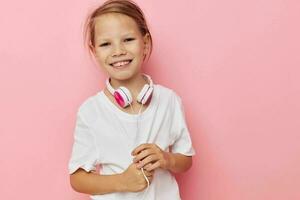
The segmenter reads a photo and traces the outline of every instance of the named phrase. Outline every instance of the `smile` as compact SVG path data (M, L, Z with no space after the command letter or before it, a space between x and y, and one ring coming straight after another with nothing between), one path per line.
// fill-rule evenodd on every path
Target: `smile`
M120 61L110 64L111 66L116 67L122 67L126 65L127 65L133 61L131 60L123 60L125 61Z

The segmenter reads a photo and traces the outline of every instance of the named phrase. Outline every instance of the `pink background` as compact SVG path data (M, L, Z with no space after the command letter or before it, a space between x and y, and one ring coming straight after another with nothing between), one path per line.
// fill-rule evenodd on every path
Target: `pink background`
M300 182L300 104L300 69L300 41L299 36L300 2L296 0L261 0L243 1L233 0L187 1L161 0L144 1L138 1L146 14L154 40L154 52L145 69L156 82L173 89L182 97L186 112L186 117L197 153L191 170L177 177L180 185L183 200L300 200L299 186ZM0 163L0 198L7 200L47 200L88 199L88 195L77 193L71 189L67 169L73 138L73 130L77 108L87 97L94 94L102 87L105 76L93 62L82 47L82 24L88 10L101 1L60 1L30 0L0 2L0 25L1 29L0 46L0 150L1 154Z

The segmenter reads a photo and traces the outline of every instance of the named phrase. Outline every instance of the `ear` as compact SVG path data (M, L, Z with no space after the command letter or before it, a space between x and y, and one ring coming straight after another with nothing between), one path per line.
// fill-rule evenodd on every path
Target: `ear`
M92 54L96 57L96 52L95 47L91 44L89 44L89 49Z
M146 33L145 36L143 36L144 45L147 46L149 46L150 41L150 37L149 33Z
M144 51L145 57L147 55L150 47L149 44L150 46L150 38L149 33L146 33L144 37L143 36L144 46Z
M95 51L94 52L95 49L92 44L89 44L89 47L90 51L94 53Z

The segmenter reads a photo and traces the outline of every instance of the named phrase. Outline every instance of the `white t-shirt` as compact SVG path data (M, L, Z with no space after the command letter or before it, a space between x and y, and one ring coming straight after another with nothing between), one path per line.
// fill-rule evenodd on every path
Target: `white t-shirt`
M127 113L118 108L105 94L103 90L92 96L82 103L78 110L76 124L74 134L74 142L71 156L68 167L70 175L80 167L86 171L96 170L96 165L100 163L101 167L100 174L107 175L121 173L126 170L133 160L131 153L134 148L143 143L154 143L159 146L162 150L174 153L180 153L184 155L191 156L195 154L185 120L184 112L180 97L172 90L158 84L154 84L154 88L152 98L149 105L140 115ZM90 195L91 199L96 200L141 200L145 196L145 200L181 200L178 187L175 177L167 170L163 170L159 168L155 170L154 176L149 189L139 192L120 192L98 195ZM137 118L139 131L137 134Z

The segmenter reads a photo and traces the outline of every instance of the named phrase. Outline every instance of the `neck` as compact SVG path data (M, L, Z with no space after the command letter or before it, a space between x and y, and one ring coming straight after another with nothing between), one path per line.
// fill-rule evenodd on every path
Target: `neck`
M133 94L133 98L135 98L145 84L149 82L147 80L146 82L146 77L144 77L140 72L133 77L129 79L125 80L119 80L111 78L111 82L110 82L113 88L115 88L115 89L121 86L123 86L127 88Z

